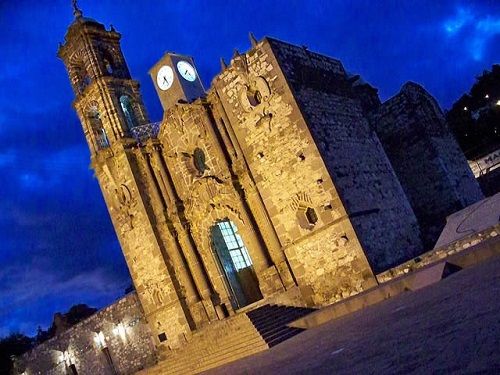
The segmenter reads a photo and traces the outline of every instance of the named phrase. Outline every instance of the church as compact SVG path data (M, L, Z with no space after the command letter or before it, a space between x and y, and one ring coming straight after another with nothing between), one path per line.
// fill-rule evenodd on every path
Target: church
M57 53L66 65L75 96L73 105L80 119L91 154L91 160L146 317L159 343L162 339L174 345L186 334L213 320L224 319L244 307L263 298L276 298L283 302L320 306L332 303L376 285L376 274L418 255L438 236L447 215L483 198L464 157L448 131L436 101L421 87L409 82L396 97L381 105L375 89L347 72L339 61L272 38L252 39L252 47L247 53L236 53L206 91L191 57L167 52L149 71L165 112L161 123L151 123L142 100L138 82L132 79L120 47L120 33L78 13Z
M235 53L228 63L221 60L221 71L205 89L192 57L168 52L148 71L164 110L162 121L151 122L141 96L138 82L132 78L120 46L120 33L84 15L75 7L75 18L57 52L66 67L75 96L73 106L81 122L91 155L91 163L105 200L156 350L174 350L184 345L194 333L215 322L225 320L264 303L319 308L342 300L378 285L377 275L432 249L449 215L484 197L463 155L448 129L436 100L417 83L405 83L399 93L382 104L375 88L346 70L340 61L270 37L258 40L250 33L250 50Z

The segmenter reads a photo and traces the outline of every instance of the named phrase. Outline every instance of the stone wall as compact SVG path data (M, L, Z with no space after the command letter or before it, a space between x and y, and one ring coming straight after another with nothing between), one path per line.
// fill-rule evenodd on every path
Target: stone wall
M423 254L416 258L402 264L387 271L377 275L377 280L381 283L386 282L398 277L409 273L425 266L473 247L489 240L498 238L500 235L500 224L496 225L465 237L451 243L435 249Z
M163 146L165 161L182 209L182 214L189 223L189 228L195 245L212 287L227 308L231 309L231 300L223 273L219 266L211 240L211 228L219 222L228 219L232 221L237 228L248 250L255 271L260 279L259 285L262 293L268 295L278 291L260 276L266 272L270 265L267 251L258 235L258 230L254 225L251 214L233 183L233 177L221 145L214 130L215 126L208 104L202 99L188 105L178 104L165 113L164 125L158 137Z
M348 216L316 143L288 84L269 40L265 39L246 54L235 55L227 68L215 78L213 84L222 106L221 110L227 118L225 124L227 133L234 136L232 142L241 150L248 172L255 184L255 188L262 200L263 212L253 211L257 217L268 216L288 264L305 300L312 305L322 305L334 302L343 296L357 293L375 281L361 244Z
M419 85L412 83L406 83L398 94L382 104L377 113L372 118L372 124L379 137L417 217L422 233L422 238L426 249L432 248L445 225L447 216L483 198L482 194L462 152L447 127L442 113L434 99Z
M380 143L364 115L363 102L358 98L359 90L355 90L340 61L317 54L296 46L270 39L270 44L303 115L311 134L336 188L339 197L356 231L357 235L374 271L379 272L413 257L421 251L417 221ZM371 100L367 107L373 107L375 100Z
M174 347L182 344L185 340L185 336L190 334L190 314L186 313L185 299L179 284L179 277L172 265L172 254L166 252L170 235L165 229L165 220L155 209L155 197L153 193L154 183L147 174L147 161L143 156L141 150L125 149L119 143L112 146L113 156L103 153L93 160L93 164L116 232L138 295L145 313L158 344ZM166 340L158 339L161 334L166 334Z
M155 347L153 343L150 330L145 320L144 313L136 293L133 292L55 337L48 340L17 359L16 367L19 374L30 375L40 374L49 375L65 375L72 372L70 366L73 365L79 375L114 374L112 365L119 374L132 374L156 363ZM110 357L103 350L102 345L98 343L97 338L101 331Z

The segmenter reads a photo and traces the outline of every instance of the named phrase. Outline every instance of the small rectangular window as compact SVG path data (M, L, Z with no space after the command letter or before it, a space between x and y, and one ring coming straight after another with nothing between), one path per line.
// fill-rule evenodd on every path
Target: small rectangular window
M160 342L163 342L167 340L167 336L166 333L160 333L158 336Z

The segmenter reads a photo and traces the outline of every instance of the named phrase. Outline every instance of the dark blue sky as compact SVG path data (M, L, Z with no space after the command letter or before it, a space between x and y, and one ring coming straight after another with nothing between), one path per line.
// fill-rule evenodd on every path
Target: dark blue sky
M130 282L129 276L96 181L89 169L89 155L80 125L71 107L73 96L63 64L56 57L56 49L72 19L71 0L0 0L0 187L0 336L16 330L33 335L37 326L48 327L55 311L65 311L73 304L82 302L101 308L121 295ZM147 71L167 50L194 56L198 70L207 85L220 68L219 57L229 60L234 48L244 51L250 48L247 35L250 30L259 38L270 35L340 59L349 71L359 73L369 82L379 88L382 100L392 96L406 80L420 82L434 95L445 109L472 85L475 76L500 60L500 3L496 1L422 0L368 1L362 0L340 1L191 1L79 0L84 14L107 25L112 24L123 35L122 47L133 76L141 82L144 99L152 120L161 119L160 105Z

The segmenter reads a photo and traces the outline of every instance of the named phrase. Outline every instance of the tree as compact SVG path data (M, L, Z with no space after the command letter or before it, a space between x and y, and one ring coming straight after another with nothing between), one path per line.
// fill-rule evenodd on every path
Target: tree
M446 119L462 150L469 160L481 157L500 148L500 65L494 64L491 71L485 70L480 76L476 77L476 81L468 94L465 94L454 103L452 107L446 114Z
M41 329L41 327L38 327L37 334L35 338L36 344L39 344L59 334L68 329L72 326L89 317L95 313L98 310L85 304L78 304L73 306L65 313L55 313L53 321L50 327L46 330Z
M0 375L9 375L12 369L12 365L11 356L18 356L24 353L29 350L33 347L33 339L20 333L13 333L8 336L0 339Z

